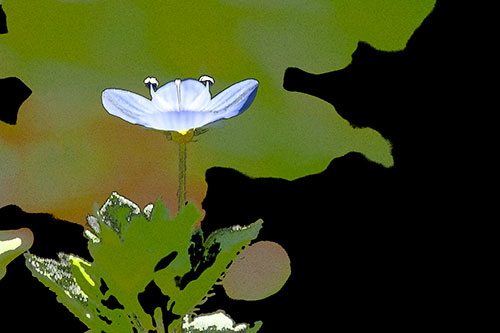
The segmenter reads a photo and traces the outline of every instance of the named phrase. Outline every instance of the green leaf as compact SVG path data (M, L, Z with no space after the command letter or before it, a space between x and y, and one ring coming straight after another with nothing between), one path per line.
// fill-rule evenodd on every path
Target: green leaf
M89 240L89 250L93 260L89 261L73 255L59 254L59 260L44 259L30 254L26 255L28 267L39 280L57 294L59 302L63 304L94 332L145 332L152 330L171 332L180 326L184 317L193 310L207 295L242 249L257 237L263 222L260 220L246 227L235 227L218 230L204 240L201 230L194 227L202 215L193 204L187 204L175 217L170 217L167 207L159 199L151 209L151 205L142 212L133 202L113 192L106 203L88 219L88 229L85 234Z
M191 310L195 304L192 300L201 300L218 280L229 265L236 257L239 252L254 239L256 238L262 226L262 219L247 227L241 228L227 228L219 230L213 233L202 246L193 248L192 252L201 248L204 250L203 255L203 259L192 266L191 270L179 279L178 279L181 289L173 289L172 293L178 293L182 302L176 303L174 310L179 312L186 313ZM168 286L168 279L164 281L164 276L160 273L157 279L161 287L163 285Z
M35 277L47 287L56 294L58 302L63 304L78 318L83 322L88 325L88 315L89 301L87 295L81 289L76 282L72 272L71 264L69 259L69 255L62 253L58 254L59 260L48 259L39 257L29 253L24 254L27 266Z

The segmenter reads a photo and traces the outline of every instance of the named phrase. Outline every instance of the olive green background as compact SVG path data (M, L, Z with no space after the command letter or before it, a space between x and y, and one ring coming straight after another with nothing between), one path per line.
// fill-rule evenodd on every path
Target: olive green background
M359 40L366 41L380 50L402 50L412 33L433 8L435 0L400 0L264 1L222 0L188 1L132 0L108 1L4 0L2 4L7 16L9 32L0 36L0 77L17 76L34 91L21 108L16 126L0 123L0 206L13 203L30 212L48 212L67 220L83 223L95 203L102 204L113 190L143 206L161 197L172 210L176 207L177 175L177 147L160 133L130 124L107 113L101 105L101 92L107 88L120 88L150 96L142 81L146 76L156 76L161 84L177 78L198 77L205 74L214 77L213 95L230 85L246 78L254 78L261 81L257 96L249 110L202 135L188 145L188 198L199 206L206 192L205 171L212 166L231 167L253 177L278 177L290 180L323 171L332 159L352 151L360 151L372 160L389 167L392 163L389 142L372 129L354 129L338 115L330 104L309 95L284 91L281 85L286 67L297 67L313 73L322 73L346 67Z

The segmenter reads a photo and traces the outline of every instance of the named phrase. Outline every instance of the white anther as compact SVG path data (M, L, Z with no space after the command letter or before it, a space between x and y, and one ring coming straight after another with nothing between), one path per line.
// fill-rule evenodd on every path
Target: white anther
M155 89L157 88L159 84L158 80L154 77L147 77L144 81L145 85L149 87L152 86L154 90Z
M214 79L212 77L205 75L204 75L199 78L200 83L201 82L204 83L209 82L210 85L213 85L214 83Z

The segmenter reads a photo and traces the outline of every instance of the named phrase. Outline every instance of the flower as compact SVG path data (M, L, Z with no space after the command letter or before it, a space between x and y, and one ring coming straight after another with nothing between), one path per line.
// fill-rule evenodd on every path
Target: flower
M234 84L212 98L209 87L215 82L211 77L204 75L199 80L191 79L182 80L178 79L169 82L157 89L158 85L156 78L147 77L144 82L150 88L151 100L133 92L119 89L105 89L102 94L102 103L107 112L128 122L159 130L178 132L184 135L189 131L219 120L235 117L248 109L255 97L259 83L253 79L248 79Z

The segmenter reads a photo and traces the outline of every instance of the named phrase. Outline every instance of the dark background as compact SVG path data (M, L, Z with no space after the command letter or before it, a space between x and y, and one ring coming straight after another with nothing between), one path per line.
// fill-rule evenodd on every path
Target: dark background
M383 53L361 42L353 55L352 64L342 70L320 74L307 73L297 68L288 68L283 75L283 88L291 94L305 93L332 103L332 112L337 112L354 126L374 128L392 142L395 167L385 168L356 152L334 159L323 172L291 181L267 178L250 178L231 168L210 168L206 174L208 189L203 205L206 215L201 227L206 234L221 227L232 226L236 214L241 225L262 218L265 222L258 239L277 242L286 250L291 260L292 274L282 290L267 299L253 302L235 301L226 297L222 288L216 286L216 294L202 306L202 313L224 308L237 322L264 321L261 332L290 332L357 331L363 329L378 329L397 332L432 328L441 329L466 325L471 315L465 310L468 291L463 287L464 267L469 260L470 240L462 236L470 224L481 216L475 189L477 168L474 158L464 153L475 149L476 131L474 120L480 118L480 109L474 98L473 68L467 67L471 45L467 36L474 26L467 18L469 8L456 2L438 0L435 9L415 32L404 51ZM31 276L21 255L9 265L6 276L0 282L2 325L13 323L21 333L46 328L53 332L82 332L87 329L68 311L54 300L56 296ZM31 253L56 259L56 253L61 251L89 258L81 226L58 220L47 214L30 214L15 206L0 207L0 229L30 228L36 237ZM19 107L31 92L18 78L0 79L0 120L14 125ZM0 12L0 33L5 30Z

